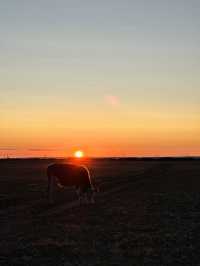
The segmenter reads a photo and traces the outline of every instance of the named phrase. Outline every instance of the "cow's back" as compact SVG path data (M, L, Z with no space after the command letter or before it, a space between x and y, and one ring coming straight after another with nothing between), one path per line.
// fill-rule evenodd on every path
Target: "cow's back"
M71 164L53 164L48 167L47 172L48 176L51 176L49 175L56 177L60 184L64 186L78 186L82 185L86 186L90 185L90 178L88 170L84 167Z

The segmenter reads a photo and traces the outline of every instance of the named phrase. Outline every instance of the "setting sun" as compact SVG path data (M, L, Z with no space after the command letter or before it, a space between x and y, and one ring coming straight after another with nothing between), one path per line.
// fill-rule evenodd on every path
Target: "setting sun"
M75 152L74 155L76 158L82 158L84 155L83 151L78 150L78 151Z

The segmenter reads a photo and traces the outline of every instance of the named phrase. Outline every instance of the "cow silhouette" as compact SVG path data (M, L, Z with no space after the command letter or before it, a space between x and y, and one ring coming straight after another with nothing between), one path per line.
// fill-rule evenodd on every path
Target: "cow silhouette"
M53 203L54 199L54 189L56 184L60 187L75 187L78 197L80 205L81 204L85 202L92 203L94 203L94 192L98 190L92 185L90 174L88 168L84 166L80 165L56 163L51 165L47 167L48 185L48 198L50 203Z

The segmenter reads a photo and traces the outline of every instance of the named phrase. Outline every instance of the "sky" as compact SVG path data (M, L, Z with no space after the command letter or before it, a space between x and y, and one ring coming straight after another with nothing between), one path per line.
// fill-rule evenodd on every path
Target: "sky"
M130 0L90 0L71 1L65 0L0 0L0 157L49 156L69 156L77 149L81 149L89 156L177 156L200 155L200 0Z

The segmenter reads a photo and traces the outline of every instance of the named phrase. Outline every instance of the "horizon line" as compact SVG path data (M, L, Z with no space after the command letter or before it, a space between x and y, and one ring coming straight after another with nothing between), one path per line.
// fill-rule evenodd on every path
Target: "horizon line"
M177 155L179 156L173 155L168 155L164 156L160 155L156 156L88 156L77 160L97 159L149 159L155 159L170 158L174 159L179 158L195 158L200 159L200 155ZM68 159L77 159L72 156L64 157L63 156L59 157L53 156L54 157L43 156L29 157L23 156L15 157L11 157L7 156L9 157L0 157L0 160L25 159L63 159L61 160Z

